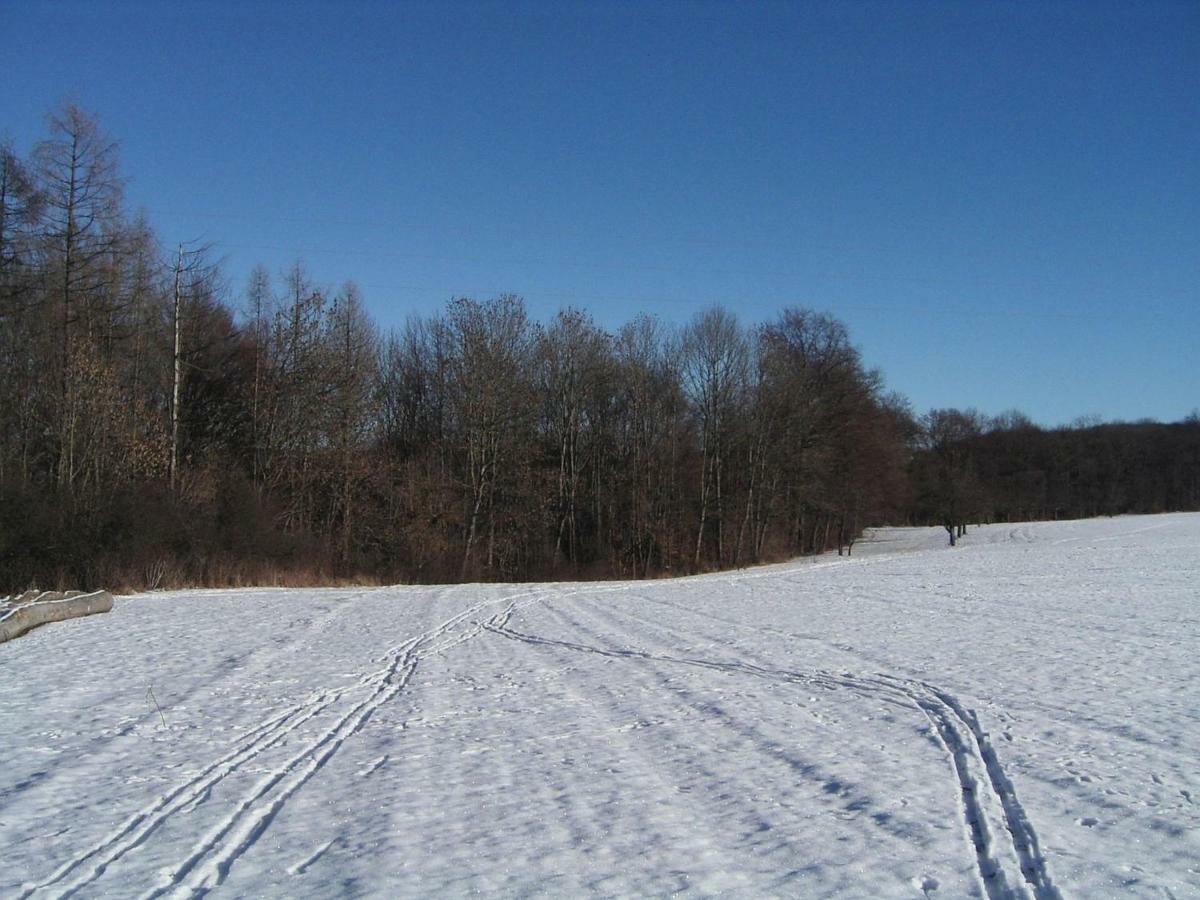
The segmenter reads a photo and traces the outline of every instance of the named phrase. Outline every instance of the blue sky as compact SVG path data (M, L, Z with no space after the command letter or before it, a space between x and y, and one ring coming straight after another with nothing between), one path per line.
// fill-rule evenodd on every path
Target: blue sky
M972 406L991 413L1017 407L1046 425L1081 417L1179 420L1200 402L1200 3L332 3L41 3L0 0L4 53L0 130L24 154L44 133L45 113L66 97L92 110L120 145L130 204L144 209L164 243L201 237L216 243L234 294L257 261L278 272L300 257L321 284L357 280L377 321L385 327L438 310L452 296L518 292L539 319L572 304L612 327L644 311L678 323L717 301L754 323L793 303L830 311L847 323L866 360L917 407Z

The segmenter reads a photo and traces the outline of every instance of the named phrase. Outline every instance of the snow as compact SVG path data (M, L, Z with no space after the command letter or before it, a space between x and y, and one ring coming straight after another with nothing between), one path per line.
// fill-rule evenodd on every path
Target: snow
M363 589L195 591L124 596L106 616L48 625L0 647L0 896L377 896L614 896L1075 897L1200 895L1200 514L973 528L959 548L947 548L942 529L876 531L848 558L832 557L674 581Z

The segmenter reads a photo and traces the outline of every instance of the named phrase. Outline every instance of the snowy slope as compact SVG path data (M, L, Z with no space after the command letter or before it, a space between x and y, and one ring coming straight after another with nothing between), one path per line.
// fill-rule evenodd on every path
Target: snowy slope
M0 647L0 897L180 896L405 897L488 895L1008 897L1200 897L1200 515L978 528L952 551L940 530L879 531L849 559L829 558L676 581L356 590L196 591L120 598L110 615L50 625Z

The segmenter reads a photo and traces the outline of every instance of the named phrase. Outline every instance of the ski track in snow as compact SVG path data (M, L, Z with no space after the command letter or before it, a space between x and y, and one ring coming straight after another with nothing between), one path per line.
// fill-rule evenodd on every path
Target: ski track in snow
M929 719L950 757L962 798L964 826L976 854L979 877L989 900L1031 896L1039 900L1056 900L1061 897L1050 876L1034 830L991 743L973 712L964 708L954 697L928 684L897 679L882 673L866 678L815 671L809 673L775 669L738 662L659 655L636 649L613 649L542 637L512 629L508 623L519 607L542 598L532 598L524 604L513 604L486 622L487 631L530 645L557 647L624 660L647 661L697 667L802 685L892 695L904 698Z
M216 785L234 771L293 734L300 726L356 691L366 695L299 751L259 781L237 806L198 842L190 854L143 897L148 899L166 895L201 896L221 884L236 860L259 838L288 799L309 781L350 736L363 727L373 712L403 690L422 658L443 652L479 634L482 626L473 619L481 610L501 602L515 603L522 595L481 602L453 616L435 628L413 637L387 652L381 668L360 678L355 686L320 693L274 717L246 733L229 752L137 814L99 844L63 864L46 881L26 887L18 897L23 900L43 891L56 898L71 897L100 877L113 864L143 843L168 817L201 803ZM470 626L459 634L454 632L465 623Z
M962 796L964 827L975 850L980 878L987 897L997 899L1024 895L1029 890L1036 900L1052 900L1061 896L1051 878L1035 832L987 734L980 727L977 716L947 692L925 682L878 673L865 678L819 671L804 673L736 663L655 655L631 649L613 650L552 641L513 631L506 623L514 610L508 609L491 620L487 627L496 633L531 644L554 643L571 649L628 659L642 659L697 666L799 684L898 695L919 710L933 726L950 759ZM996 823L1002 823L1012 847L995 847ZM813 636L777 631L788 638L817 641L836 648L835 644ZM621 615L653 628L658 624L624 610ZM749 627L735 621L710 615L709 619L734 627ZM754 631L775 631L758 625Z
M795 816L799 807L846 815L877 805L899 786L867 773L859 784L849 784L824 762L789 753L785 731L763 732L720 702L719 683L679 686L667 672L715 673L746 683L778 686L797 695L795 703L780 703L798 709L812 691L884 703L929 738L913 745L942 754L947 823L962 837L961 886L990 900L1061 900L1071 881L1063 879L1056 851L1064 845L1061 815L1046 838L1046 785L1075 790L1083 803L1099 777L1074 761L1089 758L1088 744L1061 751L1062 769L1071 780L1010 770L973 705L989 691L1003 699L1004 680L958 693L924 678L934 654L900 659L859 635L851 645L843 634L818 625L779 624L767 613L755 621L711 603L699 608L691 601L692 591L719 597L724 590L770 609L817 578L835 590L838 572L859 573L848 597L863 609L887 608L895 591L904 591L904 608L970 627L978 614L994 615L995 601L977 593L970 578L940 583L908 568L893 582L891 568L911 550L904 547L846 560L832 559L661 582L466 586L427 591L432 603L453 602L462 608L428 619L438 623L391 645L367 666L351 661L331 663L306 694L271 711L204 762L192 755L190 774L160 789L137 809L61 858L54 870L16 884L16 898L91 896L113 890L145 899L199 897L219 889L287 807L371 723L378 711L410 693L421 662L495 645L490 657L501 662L517 652L566 692L564 702L594 707L592 739L607 740L629 757L637 784L691 812L697 822L720 813L691 836L690 852L720 854L729 850L717 830L732 822L747 833L774 827L747 795L759 782L713 768L727 749L754 755L761 765L797 782L794 799L782 798L780 817ZM1151 775L1153 795L1145 803L1135 803L1129 783L1124 790L1105 789L1104 808L1130 817L1175 813L1183 817L1177 827L1158 818L1140 820L1186 841L1186 822L1198 820L1193 800L1195 768L1188 760L1187 732L1166 730L1166 711L1133 724L1122 720L1119 705L1095 706L1091 694L1031 693L1023 709L1094 741L1099 736L1118 740L1107 747L1110 767L1137 756L1157 771ZM1075 524L1060 537L1057 522L975 532L985 538L975 547L969 537L957 555L938 559L981 559L999 547L1006 553L1041 552L1047 546L1092 561L1097 546L1159 539L1182 519L1134 520L1095 526ZM357 609L389 589L323 595L317 612L291 621L265 652L233 652L218 671L217 678L265 678L282 662L306 653ZM1186 616L1129 618L1139 607L1112 605L1061 608L1079 634L1096 641L1121 641L1120 668L1165 646L1179 646L1180 637L1167 626L1173 621L1186 645L1197 621ZM561 663L574 657L614 666L634 677L628 690L635 698L667 694L683 704L679 722L636 716L630 723L627 693L591 671L593 682L573 685ZM559 810L564 826L553 833L566 847L584 848L597 841L594 803L536 783L522 785L528 802ZM697 777L721 786L719 794L695 797L654 759L657 752L687 743L689 726L704 741L704 722L722 742L697 759ZM382 772L401 778L406 757L405 732L420 723L401 714L389 723L391 744L375 741L349 769L356 781ZM309 878L350 846L343 834L315 831L306 848L293 846L290 864L279 866L289 879ZM51 790L56 776L88 771L88 759L66 758L13 784L0 780L0 802L21 799L24 793ZM150 708L96 738L92 747L113 752L136 739L159 715ZM769 889L737 872L714 890L794 894L798 883L778 871ZM1005 599L1020 616L1035 617L1059 599L1025 586ZM1165 883L1199 884L1200 865L1158 876L1155 895L1173 895ZM168 718L194 698L225 691L193 682L172 697ZM990 718L1001 732L1009 764L1022 747L1013 743L1009 716L992 706ZM917 895L934 896L945 885L928 873L911 873L906 884ZM652 892L668 893L695 887L684 873L667 871ZM535 746L578 737L578 730L550 731L515 739ZM787 841L763 848L758 877L778 866ZM499 783L520 783L525 771L505 754L495 754L505 780ZM67 623L38 637L49 645L53 634L83 639L88 623ZM1103 835L1107 826L1101 816L1083 815L1073 819L1081 832ZM1146 869L1127 864L1126 888L1145 890ZM811 648L824 666L796 665L796 647ZM670 740L635 741L638 728L663 728ZM657 842L677 826L676 820L651 818ZM521 881L458 881L476 891L483 885L529 887ZM613 894L608 877L587 882L590 892ZM488 690L475 684L473 668L449 677L471 685L470 690ZM1101 591L1108 588L1104 567L1087 562ZM1035 788L1033 805L1028 809L1017 796L1016 772L1023 792ZM155 864L128 864L152 846ZM1163 681L1151 678L1137 683L1147 696ZM203 826L189 825L187 816L203 812ZM59 839L73 823L41 836ZM31 833L7 848L41 839ZM490 749L463 747L463 756ZM873 816L886 831L887 815ZM469 809L455 809L453 815L470 817ZM893 837L904 840L903 821ZM1128 698L1129 706L1140 703L1140 695ZM660 816L659 806L642 814Z

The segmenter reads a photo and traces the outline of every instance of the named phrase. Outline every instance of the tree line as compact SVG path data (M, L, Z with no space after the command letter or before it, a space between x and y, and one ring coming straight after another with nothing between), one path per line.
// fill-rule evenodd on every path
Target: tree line
M717 305L678 328L644 315L609 331L581 309L532 321L519 296L452 299L441 312L383 333L352 281L334 289L316 283L299 261L281 274L258 268L234 291L203 248L163 246L143 217L129 214L115 145L86 111L65 104L27 157L0 145L0 588L642 577L733 567L835 548L848 553L866 525L1197 506L1194 426L1116 491L1106 480L1125 463L1075 477L1050 466L1089 453L1092 438L1128 461L1159 439L1151 426L1120 440L1103 436L1045 439L1027 425L994 429L973 412L935 411L921 419L864 363L843 324L828 314L796 307L754 324Z
M1016 411L989 418L973 410L935 409L923 418L920 440L909 467L913 485L913 522L944 524L954 541L969 523L1030 521L1200 510L1200 414L1194 412L1181 422L1102 423L1084 420L1071 427L1043 429Z

